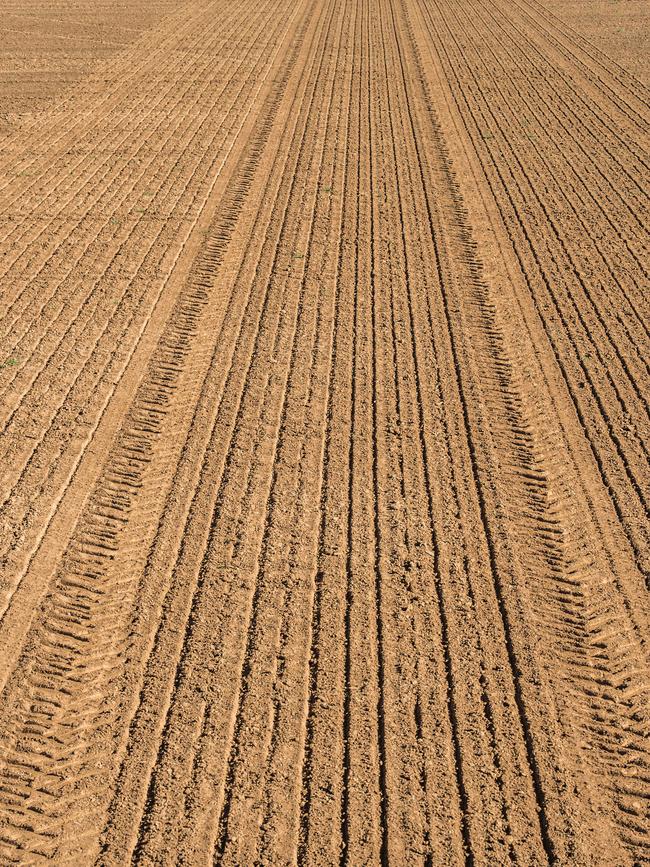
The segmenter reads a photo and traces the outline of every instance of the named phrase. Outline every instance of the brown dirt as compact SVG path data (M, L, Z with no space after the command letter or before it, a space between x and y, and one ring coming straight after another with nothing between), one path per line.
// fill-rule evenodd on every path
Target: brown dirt
M558 17L577 33L572 34L583 47L585 39L641 80L646 86L650 85L650 65L647 60L650 55L650 15L646 0L541 0L541 5L551 14Z
M48 0L4 0L0 20L0 131L20 123L23 119L43 110L68 87L91 74L100 62L121 51L175 7L172 0L149 0L145 3L102 3L97 0L77 0L73 3Z
M158 22L1 140L0 566L0 859L3 864L639 865L650 861L649 483L648 269L650 93L639 80L534 0L192 0Z

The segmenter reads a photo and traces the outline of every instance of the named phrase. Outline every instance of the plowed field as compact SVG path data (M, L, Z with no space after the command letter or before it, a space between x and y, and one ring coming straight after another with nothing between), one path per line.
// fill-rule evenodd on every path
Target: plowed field
M137 38L145 29L157 23L165 12L173 8L173 0L149 0L145 3L92 0L2 0L0 20L0 134L25 117L45 108L52 99L72 84L85 77L100 61L105 60Z
M650 89L536 0L190 0L173 8L0 138L0 864L83 865L621 865L650 864L650 338Z

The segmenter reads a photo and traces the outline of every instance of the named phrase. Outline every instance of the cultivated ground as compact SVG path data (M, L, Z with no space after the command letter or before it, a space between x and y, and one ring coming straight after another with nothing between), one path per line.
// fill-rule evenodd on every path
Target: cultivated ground
M146 865L641 865L650 862L649 238L650 92L641 77L648 61L647 38L608 39L604 20L550 0L199 0L109 8L84 0L78 15L42 1L15 6L15 66L4 46L0 167L0 864ZM29 9L39 39L70 38L70 53L25 36ZM18 70L49 68L45 83Z
M28 0L2 0L0 21L0 133L27 116L44 110L53 97L57 96L68 86L86 76L96 68L97 62L124 48L176 6L171 0L149 0L145 3L102 3L97 0Z

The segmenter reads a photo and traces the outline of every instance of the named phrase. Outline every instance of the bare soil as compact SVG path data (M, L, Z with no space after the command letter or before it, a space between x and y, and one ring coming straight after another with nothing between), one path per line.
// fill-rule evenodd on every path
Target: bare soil
M145 3L101 3L96 0L78 0L74 3L50 0L6 0L2 5L0 24L0 131L18 123L24 118L42 111L70 86L91 74L101 61L122 50L174 8L175 4L169 0L149 0Z
M78 67L71 82L35 91L38 99L19 116L0 133L0 855L1 864L146 865L639 865L650 861L649 458L650 91L627 60L601 51L586 19L580 32L535 0L192 0L151 14L131 10L140 32ZM61 35L64 25L48 26L41 3L33 26ZM93 12L87 33L103 30Z
M575 36L582 37L624 67L647 86L650 85L650 65L648 61L650 54L650 14L645 0L542 0L543 7L575 31Z

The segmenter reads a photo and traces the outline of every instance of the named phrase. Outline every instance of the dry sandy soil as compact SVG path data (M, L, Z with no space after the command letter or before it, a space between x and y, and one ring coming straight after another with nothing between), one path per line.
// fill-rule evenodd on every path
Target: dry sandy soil
M171 0L149 0L145 3L104 3L92 0L3 0L0 9L0 132L28 115L41 111L68 86L85 77L97 66L97 62L124 48L176 6Z
M610 58L624 66L646 85L650 85L650 10L646 0L541 0L541 5L550 13L560 18L575 31L572 36L585 48L585 39L608 54Z
M71 29L114 47L87 57L24 105L13 99L22 86L4 54L4 103L11 116L0 135L0 863L28 865L543 865L632 867L650 862L649 238L650 90L636 74L647 60L647 41L604 44L565 6L561 19L533 0L190 0L122 13L86 2L87 17ZM33 7L34 26L42 36L68 35L62 3L53 25L43 0ZM24 67L48 52L22 41Z

